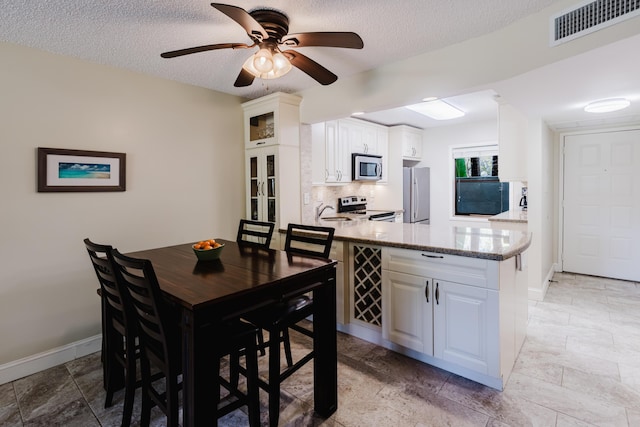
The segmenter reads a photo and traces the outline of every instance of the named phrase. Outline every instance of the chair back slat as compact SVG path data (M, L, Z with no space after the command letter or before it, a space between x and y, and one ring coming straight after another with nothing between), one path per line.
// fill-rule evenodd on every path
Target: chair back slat
M241 245L259 247L268 249L270 245L275 225L274 223L257 221L251 220L241 219L239 224L236 241Z
M288 253L324 258L328 258L330 253L335 229L331 227L325 227L295 224L289 223L287 230L287 234L285 244L285 249Z

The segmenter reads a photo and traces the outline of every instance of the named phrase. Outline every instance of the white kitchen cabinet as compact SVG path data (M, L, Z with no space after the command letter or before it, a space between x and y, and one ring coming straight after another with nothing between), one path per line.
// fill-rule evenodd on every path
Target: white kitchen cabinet
M404 125L389 127L389 137L390 143L393 147L402 146L402 158L406 160L422 161L422 130Z
M244 125L245 145L246 149L275 145L282 145L299 146L299 128L300 124L299 113L299 106L302 99L297 96L281 93L275 93L242 104L244 112Z
M498 110L498 140L499 144L498 171L500 181L505 182L515 181L528 182L527 163L527 120L525 116L509 104L503 103L499 103Z
M340 143L338 132L338 121L330 121L311 125L312 143L312 182L314 185L329 184L338 184L351 182L351 158L348 144Z
M290 222L299 223L301 217L300 194L299 128L297 108L301 98L285 94L277 93L272 95L245 103L245 147L246 195L246 218L254 220L274 222L277 228L280 224L285 225ZM272 113L274 118L273 127L275 133L267 138L255 139L251 134L255 117Z
M382 275L383 285L383 326L382 338L427 355L433 355L433 287L431 279L393 271L383 270Z
M351 172L351 158L349 148L349 144L340 138L340 127L338 121L330 121L325 123L325 168L326 172L325 177L325 182L330 183L347 183L352 181Z
M250 220L276 222L277 211L276 187L279 180L276 174L276 166L279 161L276 157L276 150L270 146L260 149L247 150L246 157L246 170L248 171L247 184L248 204L247 209L247 216Z
M434 325L434 356L445 361L451 362L468 369L494 377L499 376L499 364L500 360L499 349L499 324L498 291L434 279L433 321Z
M383 160L382 178L378 182L387 183L388 172L384 164L388 155L388 129L384 126L349 118L326 122L312 125L312 184L342 184L352 182L352 153L362 153L382 156Z
M359 120L355 119L341 119L339 122L340 140L347 142L350 148L350 153L354 153L378 155L377 130L377 125Z
M394 344L394 349L447 370L498 389L502 389L510 374L526 333L527 300L526 287L517 279L516 257L500 261L389 247L382 247L382 283L383 299L382 338Z

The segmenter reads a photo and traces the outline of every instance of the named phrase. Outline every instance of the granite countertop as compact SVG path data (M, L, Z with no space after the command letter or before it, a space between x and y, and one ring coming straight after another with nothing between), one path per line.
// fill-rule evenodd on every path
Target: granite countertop
M512 210L506 211L494 216L488 218L489 221L500 222L523 223L527 224L528 220L527 215L527 210L516 209L518 210Z
M484 227L439 226L362 220L340 221L325 221L319 220L316 225L330 226L335 228L334 239L352 242L394 247L501 261L512 257L525 251L531 243L531 234L527 232L497 229Z

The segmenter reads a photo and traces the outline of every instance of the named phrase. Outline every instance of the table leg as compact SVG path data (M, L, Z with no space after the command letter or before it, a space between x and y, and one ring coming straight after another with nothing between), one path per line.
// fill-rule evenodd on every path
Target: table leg
M212 340L207 337L199 326L191 311L184 310L181 323L182 335L183 383L183 427L216 425L216 408L214 395L212 391L219 391L219 376L212 373L217 359L213 357Z
M337 362L336 309L336 272L334 267L328 274L324 285L314 290L314 312L313 316L314 322L314 406L316 413L323 417L327 418L337 410Z

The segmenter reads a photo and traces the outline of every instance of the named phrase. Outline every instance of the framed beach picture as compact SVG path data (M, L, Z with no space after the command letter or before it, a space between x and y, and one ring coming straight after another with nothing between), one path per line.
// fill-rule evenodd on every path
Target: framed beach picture
M65 149L44 148L38 147L38 192L92 192L125 191L126 173L126 154L106 152Z

